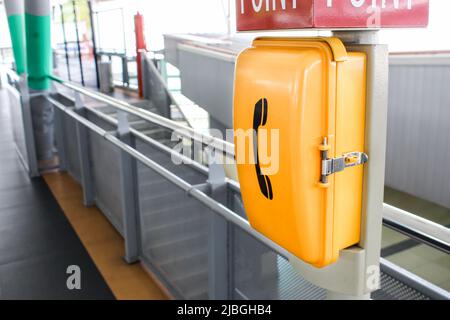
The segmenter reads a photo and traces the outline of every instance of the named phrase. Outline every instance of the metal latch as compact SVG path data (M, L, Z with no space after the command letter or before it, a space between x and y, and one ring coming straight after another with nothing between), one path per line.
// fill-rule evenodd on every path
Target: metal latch
M323 144L321 147L321 156L322 160L321 169L321 183L324 184L328 183L328 176L338 172L341 172L348 168L364 164L368 162L368 155L362 152L352 152L344 154L340 157L334 158L328 158L328 153L329 147L327 143L327 139L324 137Z

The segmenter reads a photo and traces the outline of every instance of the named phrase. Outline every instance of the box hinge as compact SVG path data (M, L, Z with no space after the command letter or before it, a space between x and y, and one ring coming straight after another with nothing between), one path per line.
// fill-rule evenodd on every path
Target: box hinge
M323 143L320 148L321 152L321 179L320 183L324 184L328 184L328 176L336 173L341 172L348 168L364 164L368 162L368 156L366 153L357 151L353 152L346 153L339 157L333 158L329 158L328 155L329 146L328 146L326 137L324 138Z

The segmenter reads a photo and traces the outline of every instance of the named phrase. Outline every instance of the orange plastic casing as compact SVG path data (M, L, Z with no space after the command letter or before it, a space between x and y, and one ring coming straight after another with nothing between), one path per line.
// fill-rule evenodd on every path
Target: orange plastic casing
M248 141L247 148L240 148L237 144L242 142L235 135L237 166L243 201L250 224L257 230L302 260L316 267L324 267L338 260L340 250L359 243L360 235L363 177L363 165L355 166L329 176L327 184L320 184L321 170L321 152L323 139L327 137L329 158L338 157L346 153L355 151L364 152L366 77L366 57L364 53L349 52L338 38L257 38L251 47L243 51L237 59L235 79L234 114L234 129L250 130L254 128L256 105L264 101L266 110L265 123L258 127L268 129L268 136L272 138L270 130L279 129L278 171L265 175L262 183L270 183L271 193L268 197L262 191L255 168L255 161L241 161L257 153L249 150L255 141ZM262 173L274 163L277 155L270 153L271 162L260 164ZM269 152L277 149L270 150L273 141L268 138Z

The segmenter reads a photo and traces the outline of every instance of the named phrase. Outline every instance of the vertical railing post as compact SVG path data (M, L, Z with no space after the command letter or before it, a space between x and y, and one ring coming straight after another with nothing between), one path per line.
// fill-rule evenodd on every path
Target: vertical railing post
M89 138L89 134L88 129L84 127L80 122L76 122L76 132L77 142L78 156L80 165L81 177L81 181L83 189L83 202L85 206L93 206L95 201L94 196L94 191L91 167L90 161ZM84 106L83 102L79 93L75 91L75 110L80 116L86 117L86 110Z
M28 167L30 177L35 177L39 176L39 172L36 147L34 133L30 99L28 84L28 75L24 73L20 77L19 84L19 88L21 96L21 108L24 131L26 150L27 151Z
M123 220L125 244L125 261L130 264L139 261L140 250L139 221L139 202L138 191L137 168L136 160L126 152L120 150L120 163L121 197ZM128 121L127 114L123 112L118 112L118 128L117 133L120 140L135 149L135 140L130 131L130 126Z
M149 75L147 71L147 64L148 62L147 57L145 53L141 53L137 58L141 61L140 65L142 77L142 90L143 98L145 99L149 99L150 97L150 93L148 92L148 88L150 85L149 79Z
M56 108L54 108L55 116L55 129L57 148L58 152L59 168L60 171L67 171L67 160L66 143L66 139L64 127L64 118L65 116L63 112Z
M225 300L230 298L228 263L229 259L228 254L228 247L229 223L222 217L216 214L212 214L210 218L210 223L208 247L208 286L209 298L212 300ZM215 154L215 152L211 152L209 159L209 174L207 182L210 187L211 197L218 201L222 200L226 201L227 194L226 189L226 176L223 166L220 162L221 157Z
M365 248L365 272L362 279L366 285L366 292L370 293L379 288L381 275L380 268L380 259L384 195L387 130L389 66L389 59L388 46L379 42L377 31L361 31L359 32L340 32L335 34L341 38L349 50L353 50L367 53L367 74L366 131L365 138L366 152L371 158L368 164L364 166L363 211L361 226L361 236L360 247Z
M126 55L124 55L121 57L122 63L122 80L124 88L125 86L129 87L130 85L130 81L128 67L128 59Z
M164 80L166 84L166 86L169 86L168 80L169 78L167 68L167 63L164 56L164 58L160 60L160 71L161 75Z
M54 112L54 117L55 123L54 121L55 131L55 143L57 148L59 171L63 172L67 170L67 158L66 143L66 139L64 127L65 122L64 117L65 117L64 113L57 108L53 108ZM50 88L50 95L57 95L58 91L56 87L54 82L52 80Z
M228 299L232 301L234 297L235 285L235 272L234 268L235 264L235 228L232 223L228 223L228 227L227 236L228 238L227 253L228 283ZM227 189L227 207L232 211L236 212L236 202L235 193L228 188Z

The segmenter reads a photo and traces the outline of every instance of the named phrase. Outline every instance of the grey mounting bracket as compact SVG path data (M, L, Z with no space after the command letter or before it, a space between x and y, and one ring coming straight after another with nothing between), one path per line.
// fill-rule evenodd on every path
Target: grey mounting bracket
M74 107L77 113L81 113L79 112L84 109L84 103L81 96L79 92L75 91L74 92Z
M304 278L314 284L327 290L329 299L370 299L370 293L378 289L380 285L380 257L383 205L387 124L388 84L389 58L387 46L379 43L377 31L345 31L333 32L333 35L343 40L347 50L366 53L367 81L365 130L365 152L370 155L371 159L364 167L364 174L361 223L361 237L358 245L341 251L338 261L331 265L320 269L307 264L291 254L288 258L291 264ZM362 153L360 163L364 160Z
M205 193L211 196L216 195L220 191L224 190L226 186L226 175L225 170L222 163L221 164L222 159L217 153L217 151L207 149L209 167L208 174L208 178L205 183L195 185L190 189L196 189ZM189 195L190 190L186 191Z
M123 137L129 134L131 130L130 123L129 125L128 117L127 113L122 111L118 111L117 114L118 123L117 128L117 133L119 137Z
M312 266L302 261L294 255L287 256L290 263L293 267L302 277L315 285L325 289L330 292L335 293L341 298L347 297L350 299L367 299L371 296L367 293L367 289L377 289L378 282L366 283L366 273L372 271L365 268L365 250L358 247L352 247L341 251L338 261L331 265L320 269ZM376 274L374 279L377 280Z
M211 191L213 194L216 190L221 189L225 186L226 182L226 175L224 167L222 162L223 157L220 157L217 150L213 150L207 149L209 166L208 178L207 182L211 187Z

